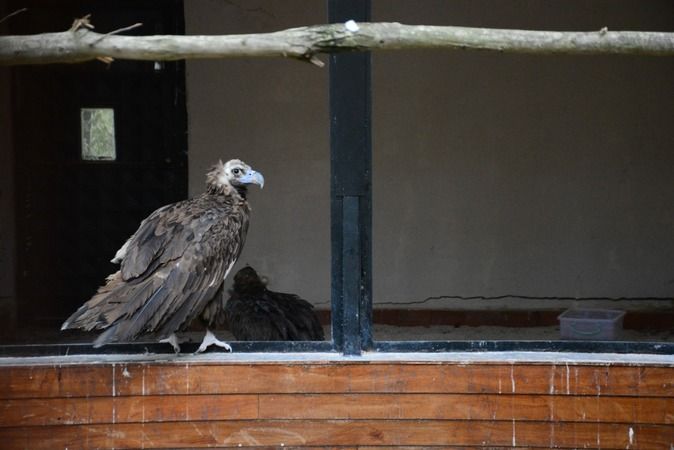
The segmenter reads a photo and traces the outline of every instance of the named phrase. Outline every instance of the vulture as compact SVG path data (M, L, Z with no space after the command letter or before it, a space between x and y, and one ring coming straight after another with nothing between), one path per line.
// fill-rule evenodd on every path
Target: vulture
M246 341L285 341L324 340L323 330L313 308L312 304L294 294L275 292L267 289L264 283L253 268L246 266L237 272L234 278L234 284L224 309L224 317L231 331L237 340Z
M163 342L169 342L178 353L179 347L175 333L183 329L212 303L222 304L223 283L242 251L248 228L250 210L246 197L248 184L264 185L264 177L239 159L233 159L224 164L220 161L207 172L206 179L206 191L197 197L159 208L142 221L138 229L117 252L112 262L120 265L120 270L109 276L105 285L99 288L96 294L65 321L61 329L104 330L93 343L95 348L109 343L132 341L142 334L154 334ZM208 329L197 352L203 352L211 343L231 351L227 344L218 340Z

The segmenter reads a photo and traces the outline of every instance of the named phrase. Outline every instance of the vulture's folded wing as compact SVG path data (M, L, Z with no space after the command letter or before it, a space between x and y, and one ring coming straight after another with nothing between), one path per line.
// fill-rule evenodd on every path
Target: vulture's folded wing
M143 221L134 235L124 244L121 265L121 277L126 281L151 273L159 265L182 256L188 246L201 239L204 233L208 232L214 221L214 217L218 212L196 208L191 201L185 201L165 206L155 211Z
M291 340L324 340L324 333L321 325L315 312L312 304L297 295L277 292L272 292L279 306L283 311L288 320L294 324L297 334L291 337Z
M100 288L98 293L67 320L63 328L106 329L95 342L96 347L111 342L130 340L143 333L156 333L165 338L193 319L218 292L227 274L236 261L242 249L248 222L246 217L216 208L193 210L179 203L156 211L142 223L139 229L129 241L120 271L111 277L106 285Z
M274 302L263 297L255 298L241 298L234 296L227 301L225 312L230 330L238 341L288 341L290 336L297 334L294 324L287 319L281 308Z

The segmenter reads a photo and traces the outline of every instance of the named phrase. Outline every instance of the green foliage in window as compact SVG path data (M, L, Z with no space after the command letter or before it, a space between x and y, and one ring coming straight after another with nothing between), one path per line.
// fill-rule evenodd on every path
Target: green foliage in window
M81 108L82 152L82 160L115 160L116 156L115 141L114 114L114 110L109 108L91 109L93 108Z

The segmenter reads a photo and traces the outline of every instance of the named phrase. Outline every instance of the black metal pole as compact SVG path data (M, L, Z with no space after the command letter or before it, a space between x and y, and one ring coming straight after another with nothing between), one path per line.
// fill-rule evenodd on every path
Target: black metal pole
M372 172L370 55L366 53L343 53L330 55L331 216L332 268L332 326L335 345L346 355L356 355L372 346L371 321L372 312L371 251L371 227L372 223L371 176ZM329 23L364 22L370 21L370 0L328 0Z

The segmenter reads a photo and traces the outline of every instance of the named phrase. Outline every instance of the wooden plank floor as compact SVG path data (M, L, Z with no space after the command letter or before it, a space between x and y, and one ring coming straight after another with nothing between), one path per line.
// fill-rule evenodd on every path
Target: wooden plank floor
M273 447L342 448L501 448L512 447L535 448L671 449L674 444L674 367L660 366L538 364L512 363L329 362L245 363L107 363L0 367L0 449L177 448Z

